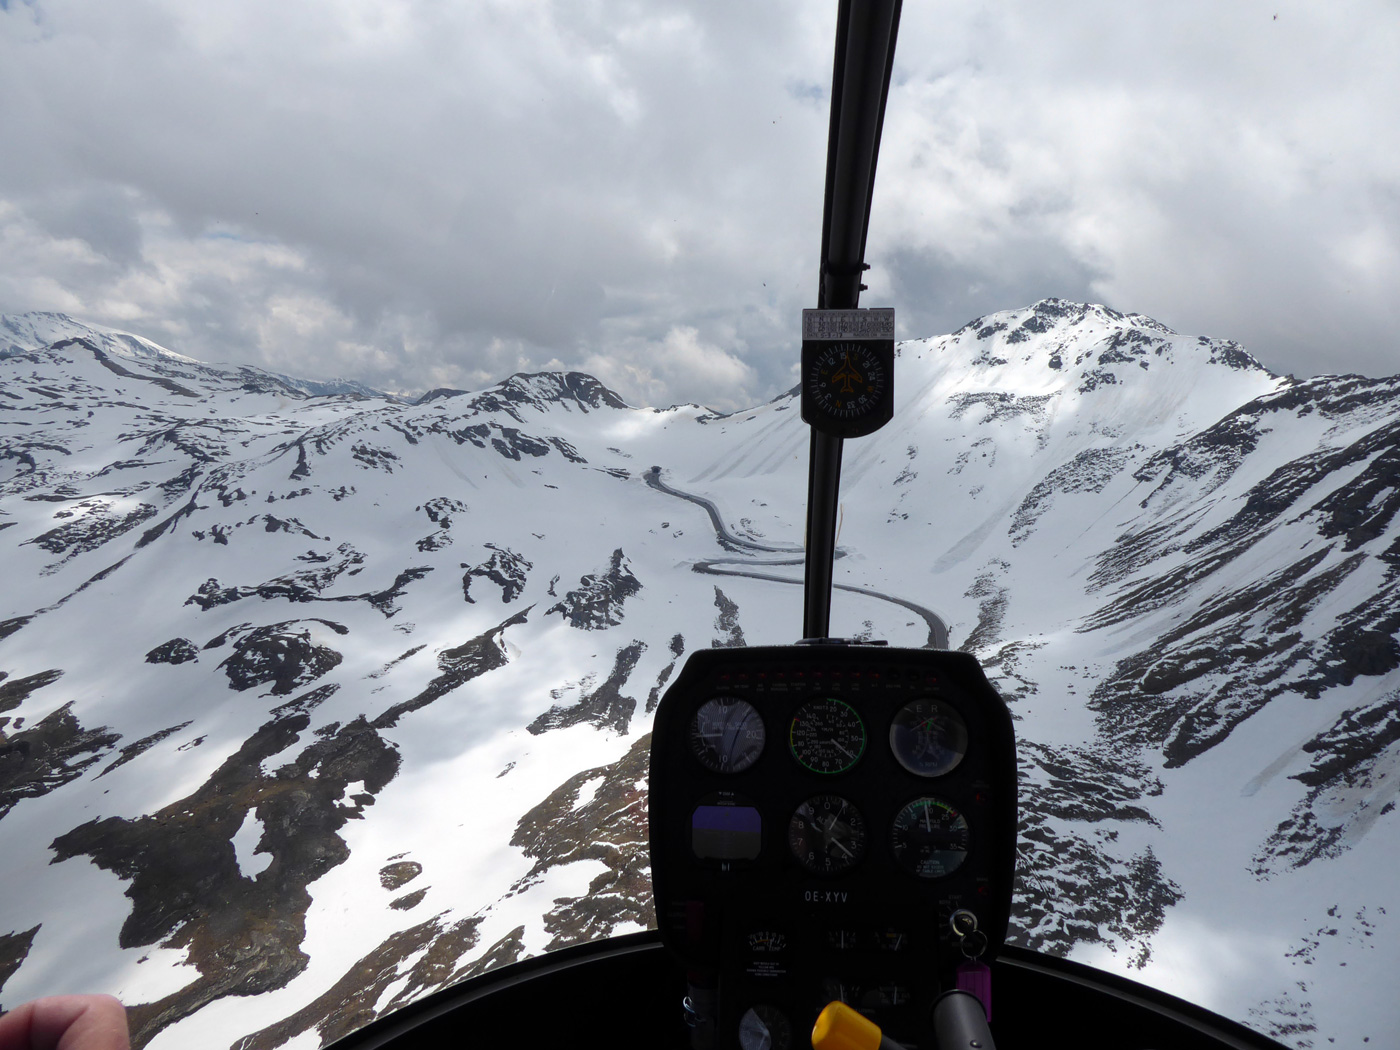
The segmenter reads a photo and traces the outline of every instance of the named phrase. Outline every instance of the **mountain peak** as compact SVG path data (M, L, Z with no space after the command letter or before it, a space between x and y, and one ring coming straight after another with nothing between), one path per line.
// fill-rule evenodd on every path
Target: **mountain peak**
M585 411L598 408L625 408L629 407L621 397L592 375L575 371L547 371L534 373L517 373L479 395L478 400L487 399L495 406L530 404L541 407L548 403L576 404Z
M1279 378L1234 341L1182 335L1147 315L1121 312L1102 305L1047 297L1026 308L998 312L974 319L947 338L971 357L971 364L981 370L996 370L996 381L1013 385L1075 387L1082 394L1102 386L1129 382L1129 376L1139 371L1151 373L1189 363L1196 368L1220 366L1268 380Z

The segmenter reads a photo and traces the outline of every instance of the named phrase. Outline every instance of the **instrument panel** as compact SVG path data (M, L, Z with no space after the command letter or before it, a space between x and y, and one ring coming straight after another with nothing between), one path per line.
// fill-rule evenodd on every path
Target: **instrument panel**
M652 865L658 923L666 947L693 975L717 989L715 1050L778 1050L801 1044L822 1006L840 998L911 1047L926 1041L927 1006L953 983L962 954L948 919L958 909L972 910L988 943L981 960L989 963L1005 937L1014 862L1016 802L1014 737L1008 711L972 657L961 653L836 644L697 651L658 705L652 743L649 798Z

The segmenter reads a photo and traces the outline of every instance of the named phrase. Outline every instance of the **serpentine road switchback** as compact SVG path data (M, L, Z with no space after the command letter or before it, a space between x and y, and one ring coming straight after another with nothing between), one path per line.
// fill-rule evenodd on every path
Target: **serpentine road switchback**
M749 552L782 555L787 557L759 561L749 557L700 560L693 564L694 571L707 574L740 577L801 586L804 580L745 568L726 568L722 566L759 566L770 567L804 565L804 548L787 546L774 547L736 536L729 531L715 504L709 499L673 488L661 480L662 467L652 466L643 476L649 486L667 495L696 504L707 512L719 543L727 550L737 553ZM912 602L866 588L834 582L833 588L892 603L913 612L924 620L929 630L925 648L947 649L948 631L945 622L933 611ZM846 553L838 548L835 555L839 559Z

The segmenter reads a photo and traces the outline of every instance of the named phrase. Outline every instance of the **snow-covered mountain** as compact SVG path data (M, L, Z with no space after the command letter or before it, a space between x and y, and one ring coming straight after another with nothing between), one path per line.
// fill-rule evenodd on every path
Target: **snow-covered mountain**
M316 1047L425 992L526 955L650 923L644 791L650 713L679 661L698 647L792 642L798 634L807 437L793 395L725 417L696 406L638 410L581 373L522 374L474 394L438 390L416 402L186 359L138 338L46 313L0 318L0 995L6 1003L79 987L114 992L130 1005L139 1046ZM1400 843L1400 379L1278 377L1233 343L1179 335L1146 317L1048 299L900 349L895 423L847 446L833 632L969 649L983 660L1016 715L1023 777L1016 939L1153 982L1298 1046L1361 1045L1400 1028L1389 978L1400 964L1400 888L1390 872Z

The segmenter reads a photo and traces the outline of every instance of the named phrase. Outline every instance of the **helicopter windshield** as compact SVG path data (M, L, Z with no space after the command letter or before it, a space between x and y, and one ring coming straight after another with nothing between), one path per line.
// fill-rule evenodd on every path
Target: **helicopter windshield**
M433 211L370 207L358 233L310 199L339 182L293 132L325 101L309 88L267 106L292 153L325 177L271 226L230 209L181 212L176 190L114 174L112 200L6 189L0 217L12 245L43 225L44 265L70 283L130 248L121 294L48 293L43 280L0 284L0 908L0 1004L68 991L110 991L127 1003L136 1046L320 1047L437 990L547 952L653 928L646 791L652 712L689 654L718 647L789 644L801 635L808 436L793 384L799 313L815 289L814 237L782 239L751 273L771 266L785 285L729 306L681 304L678 288L733 275L704 245L734 235L731 199L676 222L645 178L631 187L649 218L624 234L614 197L554 256L548 230L572 205L548 194L505 218L425 179ZM830 634L974 655L1016 720L1020 839L1009 942L1160 987L1292 1046L1355 1045L1394 1029L1396 792L1400 792L1399 382L1352 375L1294 379L1283 356L1088 300L1129 296L1084 270L1011 279L1033 243L999 241L986 272L958 271L969 292L949 305L924 292L949 265L928 243L892 234L867 302L901 308L891 424L845 448ZM657 55L680 82L704 84L707 33L734 27L692 13L614 33L581 64L619 139L699 161L704 143L661 135L647 109L668 97ZM940 126L947 81L931 24L916 20L895 78L873 231L900 229L947 205L908 174L976 129ZM792 133L806 181L736 166L719 196L759 195L776 210L793 184L810 231L819 213L831 16L751 30L773 44L790 24L822 42L781 52L774 116L727 143L747 147ZM355 268L386 256L425 297L463 295L459 308L518 336L436 337L404 322L384 339L403 350L452 344L464 360L387 366L354 312L412 296ZM212 316L249 271L331 274L365 299L327 324L330 283L257 302L268 347L314 328L323 354L218 363L239 342ZM83 57L102 26L29 3L0 5L6 53L37 78L40 56ZM547 69L491 79L502 161L485 197L510 200L512 120L527 124ZM324 43L323 66L433 36L427 15L381 13ZM252 73L220 41L249 39L249 26L179 25L177 55L215 58L235 99ZM211 312L156 324L160 296L141 289L185 260L199 275L163 288ZM449 209L454 239L535 244L498 280L477 248L440 249ZM944 172L959 195L995 194L1005 142L978 144L979 176ZM1337 249L1337 266L1385 273L1389 240L1359 233ZM382 135L446 141L442 122L398 111L375 118ZM909 723L902 761L936 770L951 759ZM427 258L385 251L379 223L419 229ZM366 239L344 257L293 252L297 238ZM96 201L146 226L82 221ZM43 78L69 123L92 111ZM739 349L783 342L787 356L749 365ZM769 90L719 75L726 99ZM556 143L570 136L568 106L547 116ZM198 253L182 256L182 225L199 228ZM990 89L970 72L960 101ZM114 170L126 161L93 129ZM680 319L657 329L656 301Z

